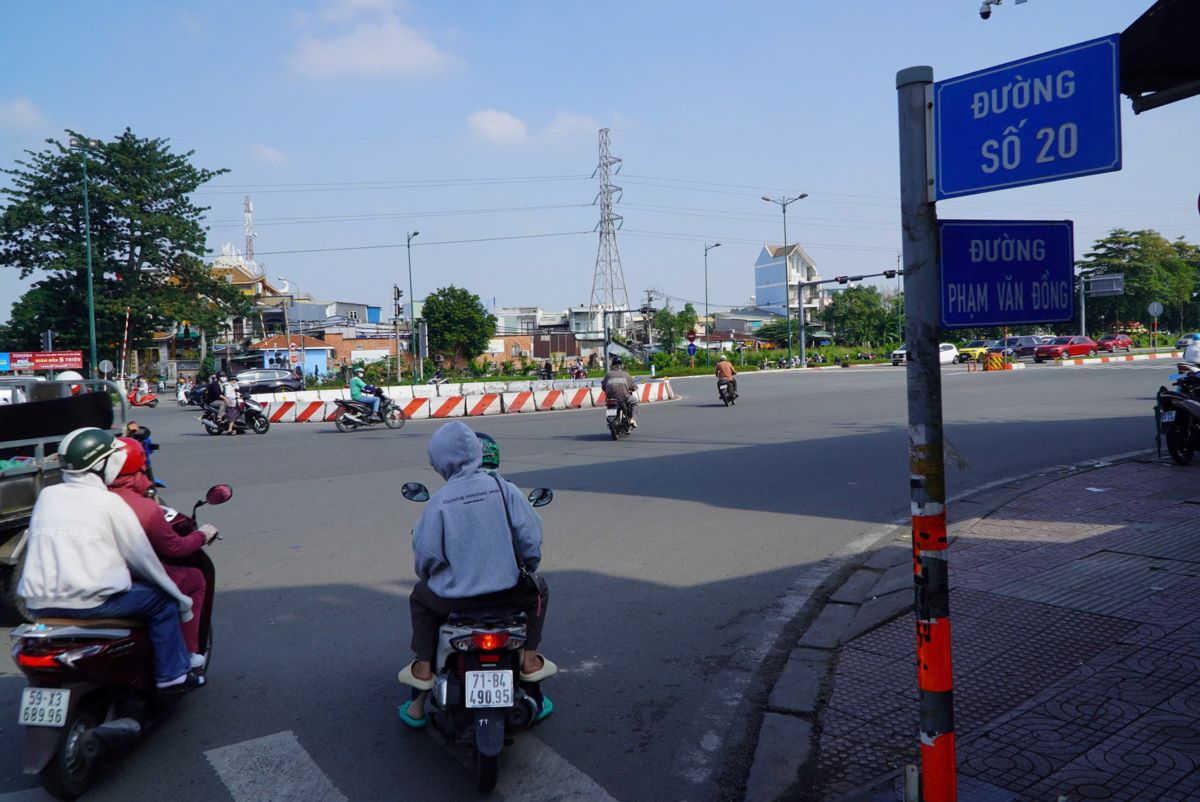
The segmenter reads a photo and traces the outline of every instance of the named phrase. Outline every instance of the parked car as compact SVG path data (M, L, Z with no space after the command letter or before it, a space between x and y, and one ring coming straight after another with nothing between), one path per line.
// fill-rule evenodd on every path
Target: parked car
M1006 357L1010 357L1018 360L1025 357L1033 357L1035 349L1041 345L1040 337L1031 335L1011 336L997 342L995 346L988 349L988 353L1001 353Z
M1195 341L1200 340L1200 332L1195 332L1197 333L1185 334L1175 343L1175 348L1178 350L1184 350Z
M276 369L258 369L243 372L236 375L236 380L240 387L248 388L251 394L284 391L298 391L304 389L303 381L295 379L291 371Z
M1132 340L1128 335L1116 333L1103 335L1097 342L1098 349L1112 353L1121 350L1128 352L1132 350Z
M957 346L949 343L943 343L939 345L939 364L948 364L960 362L960 356ZM907 344L903 344L890 354L892 365L897 366L904 362L907 357Z
M1048 359L1069 358L1081 356L1095 356L1099 345L1089 337L1083 336L1063 336L1056 338L1051 344L1036 347L1034 355L1034 361L1039 363Z
M981 361L985 352L998 342L995 340L974 340L959 348L959 361L964 362L970 360Z

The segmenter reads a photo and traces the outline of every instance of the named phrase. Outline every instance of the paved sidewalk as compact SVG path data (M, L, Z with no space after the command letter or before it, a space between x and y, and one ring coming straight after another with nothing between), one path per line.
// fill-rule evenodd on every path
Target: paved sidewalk
M1181 467L1145 458L1026 484L951 529L950 565L956 732L961 800L1198 800L1200 789L1200 466ZM907 535L877 552L847 579L801 638L771 694L747 791L747 800L830 800L888 802L901 799L903 766L919 762L911 552ZM957 503L960 508L990 503L985 498Z

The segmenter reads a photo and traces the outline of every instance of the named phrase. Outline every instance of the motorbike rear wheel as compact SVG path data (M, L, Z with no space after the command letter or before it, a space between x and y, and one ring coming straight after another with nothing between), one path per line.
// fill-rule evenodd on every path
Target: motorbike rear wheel
M399 429L403 427L407 419L404 414L403 409L395 405L389 405L383 412L384 421L386 426L391 429Z
M337 414L334 420L335 426L338 431L343 433L352 432L357 428L357 424L345 419L346 413L344 409Z
M149 401L147 405L149 408L153 408L157 407L158 403L158 399L154 399L150 401Z
M257 434L266 434L270 427L270 421L263 415L254 415L250 420L250 428Z
M1189 440L1187 428L1176 426L1166 430L1166 446L1174 462L1180 465L1187 465L1191 463L1195 453L1195 447Z
M86 733L100 724L100 718L91 705L81 704L70 716L64 726L65 734L61 745L47 764L38 774L45 790L58 799L74 799L86 792L95 779L100 767L100 760L87 755L84 746Z
M221 434L222 432L220 425L215 424L212 426L205 426L206 433L212 436L216 436Z
M484 756L476 750L473 766L473 779L476 790L481 793L488 793L494 789L498 779L499 761L499 756Z

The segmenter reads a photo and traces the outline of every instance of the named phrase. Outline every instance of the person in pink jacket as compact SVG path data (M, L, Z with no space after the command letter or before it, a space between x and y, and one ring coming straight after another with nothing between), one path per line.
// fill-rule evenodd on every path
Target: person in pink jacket
M146 494L154 485L145 470L146 462L141 444L130 438L120 437L125 443L128 456L110 490L120 496L135 513L164 569L182 593L191 598L195 615L188 621L180 623L186 647L191 654L192 668L200 668L204 663L204 657L200 653L199 635L200 613L203 609L206 589L203 573L197 568L173 564L172 560L191 555L212 541L218 530L210 524L204 524L197 530L181 537L172 527L165 516L163 507Z

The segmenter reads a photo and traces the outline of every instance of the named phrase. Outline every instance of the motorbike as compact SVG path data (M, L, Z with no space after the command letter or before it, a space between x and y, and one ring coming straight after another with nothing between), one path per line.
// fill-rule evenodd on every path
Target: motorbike
M440 629L434 667L434 687L426 701L426 714L447 747L465 747L471 755L475 788L483 794L493 790L498 779L500 753L513 732L534 725L543 705L540 683L520 681L521 653L527 634L525 612L509 609L493 608L451 614ZM429 492L423 484L411 482L401 486L402 495L411 501L422 502L429 500ZM539 487L528 494L531 506L542 507L553 501L553 490Z
M249 430L257 434L266 434L270 427L270 422L261 403L252 398L248 390L239 390L236 410L227 410L227 414L236 414L233 430L235 434L241 434ZM200 419L208 435L220 435L225 431L226 427L214 406L205 403Z
M726 379L722 378L718 380L718 389L720 400L727 406L733 405L737 399L738 395L734 389L732 382Z
M154 392L148 391L144 393L140 393L136 387L128 392L126 399L129 404L136 407L141 406L152 408L157 407L159 402L157 396Z
M1177 366L1180 372L1169 377L1174 381L1174 391L1161 386L1156 396L1155 416L1157 424L1156 440L1160 453L1164 439L1167 450L1174 462L1180 465L1189 465L1200 445L1200 368L1184 362Z
M351 432L360 427L367 427L382 423L391 429L401 429L407 420L402 408L383 393L382 389L377 387L368 389L372 395L380 399L379 408L379 417L375 417L370 405L360 401L340 399L334 402L339 408L334 418L334 424L339 432Z
M44 618L11 630L13 660L29 680L18 705L18 724L25 728L24 773L38 773L45 790L59 799L73 799L86 792L104 763L138 740L168 708L171 702L203 685L209 662L191 672L194 678L184 685L162 690L156 688L151 641L142 621L131 619ZM202 570L207 587L203 610L193 613L200 616L200 641L203 655L211 656L212 636L211 617L216 573L210 557L202 550L177 562ZM204 499L196 502L190 516L168 508L164 510L174 530L182 535L196 530L196 510L201 506L222 504L232 498L232 487L222 484L210 488Z
M624 436L628 436L632 430L629 405L621 403L619 399L613 398L606 398L606 422L613 440L618 440Z

